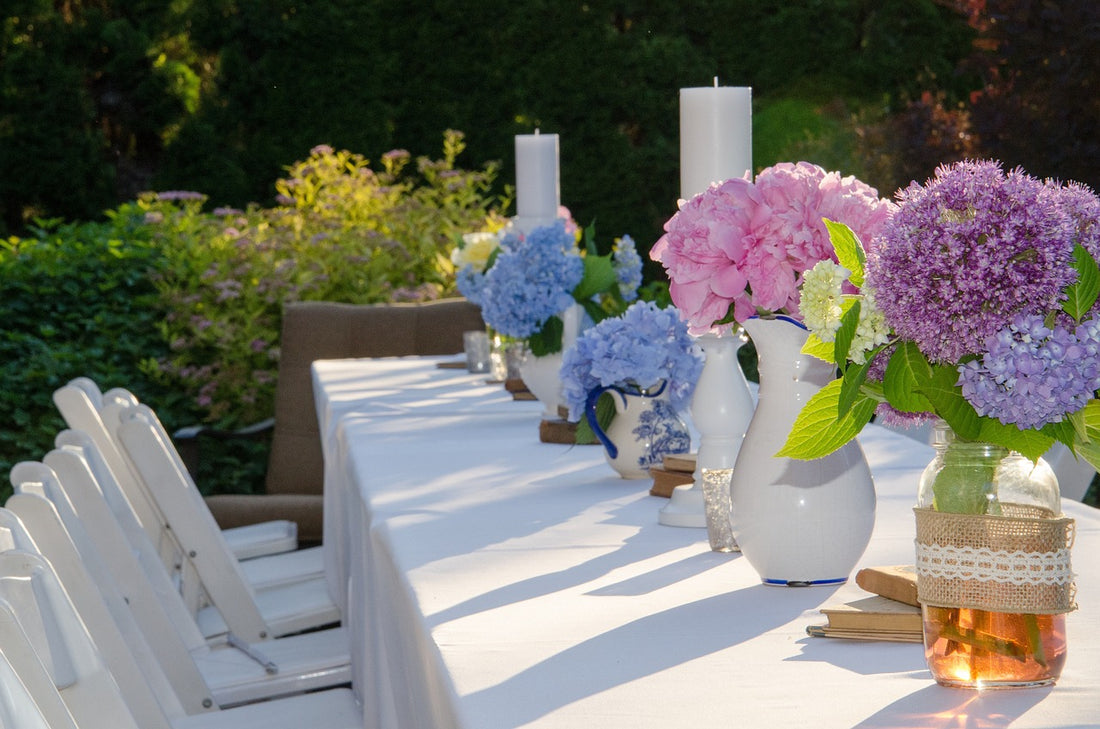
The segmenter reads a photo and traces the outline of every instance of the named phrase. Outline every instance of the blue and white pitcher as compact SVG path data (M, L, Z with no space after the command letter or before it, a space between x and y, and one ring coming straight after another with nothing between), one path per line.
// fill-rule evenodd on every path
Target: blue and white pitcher
M634 387L611 386L597 388L588 394L585 411L586 419L604 448L607 461L623 478L632 479L648 478L650 466L660 466L665 455L689 452L691 444L690 432L669 401L666 382L662 381L658 386L645 390ZM606 432L599 426L596 410L596 403L604 392L610 392L617 412Z

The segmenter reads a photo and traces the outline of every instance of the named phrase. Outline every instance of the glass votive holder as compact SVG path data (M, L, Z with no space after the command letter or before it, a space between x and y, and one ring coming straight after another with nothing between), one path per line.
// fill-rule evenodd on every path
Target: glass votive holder
M490 371L490 345L487 332L482 330L472 330L464 332L463 337L467 368L470 373L485 373Z
M730 484L733 469L709 469L705 468L701 471L706 523L709 542L712 550L722 552L740 551L732 534Z

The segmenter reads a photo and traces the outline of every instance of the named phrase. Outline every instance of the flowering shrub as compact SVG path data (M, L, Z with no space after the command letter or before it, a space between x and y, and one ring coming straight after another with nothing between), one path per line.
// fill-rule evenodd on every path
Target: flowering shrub
M672 300L688 320L692 333L699 334L714 329L726 329L755 315L785 314L799 319L799 288L803 273L822 260L833 256L823 218L842 221L867 240L885 222L893 205L879 198L876 191L853 177L845 177L806 162L777 164L762 171L754 182L737 178L718 184L682 203L679 211L665 224L666 232L651 250L651 257L663 264L669 276Z
M633 304L620 316L605 319L580 335L574 346L565 352L561 372L563 398L568 406L570 421L579 421L590 393L597 388L614 386L631 390L648 391L666 382L673 408L680 411L687 406L702 368L702 354L674 307L663 309L651 302L641 301Z
M508 202L486 194L497 169L491 165L480 171L457 170L454 158L463 150L460 133L447 132L442 160L417 159L415 175L409 173L410 155L402 150L383 155L380 170L371 170L362 156L321 145L289 170L288 177L278 182L279 204L272 208L218 209L211 214L201 211L205 197L196 193L146 194L131 206L144 220L167 263L154 280L167 313L160 326L172 353L157 364L162 377L191 391L210 418L230 427L260 420L272 413L282 308L287 301L327 300L357 303L428 300L454 292L453 266L448 255L455 237L500 216L499 207Z
M1095 312L1100 285L1097 238L1100 228L1100 199L1081 186L1038 181L1019 170L1004 172L998 163L962 162L939 168L932 180L899 193L900 206L865 253L858 238L842 226L831 226L841 270L860 293L839 293L837 268L828 263L806 278L829 284L808 288L802 301L807 322L813 332L806 350L838 365L843 374L805 405L781 454L813 459L834 450L856 434L877 410L885 417L900 413L904 419L942 417L960 440L990 442L1035 460L1059 440L1090 461L1100 465L1100 403L1095 396L1100 386L1100 323ZM856 334L865 321L873 321L874 336Z

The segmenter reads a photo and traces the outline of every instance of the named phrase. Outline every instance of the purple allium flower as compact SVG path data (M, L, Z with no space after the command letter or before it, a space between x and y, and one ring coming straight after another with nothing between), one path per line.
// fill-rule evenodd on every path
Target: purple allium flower
M703 364L702 354L675 308L662 309L652 302L639 301L633 304L619 317L609 318L584 331L564 356L561 372L563 398L569 407L571 421L582 417L588 393L600 386L634 386L646 391L666 381L671 404L678 411L688 405Z
M882 402L877 405L875 412L875 422L883 426L908 429L918 427L935 420L936 416L932 413L914 413L899 411L886 402Z
M1069 216L1074 231L1075 241L1083 246L1094 258L1100 261L1100 199L1088 186L1075 182L1069 182L1063 187L1048 182L1048 190L1061 210ZM1093 313L1100 310L1100 301L1092 309Z
M1033 314L1018 314L1009 325L989 338L987 351L980 360L973 360L959 366L962 393L979 415L994 417L1004 424L1014 424L1021 430L1039 428L1048 423L1060 422L1064 416L1082 409L1100 386L1100 322L1091 319L1071 330L1059 325L1047 328L1041 316Z
M931 361L952 363L969 354L981 354L987 339L1005 327L1017 313L1027 310L1051 311L1059 308L1065 286L1077 280L1073 264L1074 230L1069 217L1041 182L1017 169L1005 174L997 162L965 162L938 168L934 177L922 186L915 183L899 194L900 208L885 225L868 252L866 284L875 290L886 319L900 338L912 340Z

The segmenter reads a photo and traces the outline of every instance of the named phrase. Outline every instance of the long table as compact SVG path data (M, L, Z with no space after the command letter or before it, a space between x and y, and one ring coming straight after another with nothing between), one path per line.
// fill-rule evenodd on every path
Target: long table
M656 515L665 500L648 495L648 481L620 479L605 462L602 448L539 443L539 404L514 401L502 387L461 370L441 369L434 358L318 361L313 367L317 409L325 450L325 551L329 581L352 636L356 684L363 689L367 727L387 729L527 727L665 729L672 727L1080 727L1100 725L1100 513L1076 502L1064 502L1064 511L1078 520L1074 556L1080 609L1067 617L1070 651L1063 677L1054 688L984 692L942 688L932 682L919 644L853 641L807 637L806 625L823 623L820 607L864 596L856 585L794 588L763 586L745 558L710 551L704 529L659 526ZM878 503L874 533L859 566L913 563L913 504L919 472L931 458L931 449L896 433L870 425L859 437L877 485Z

